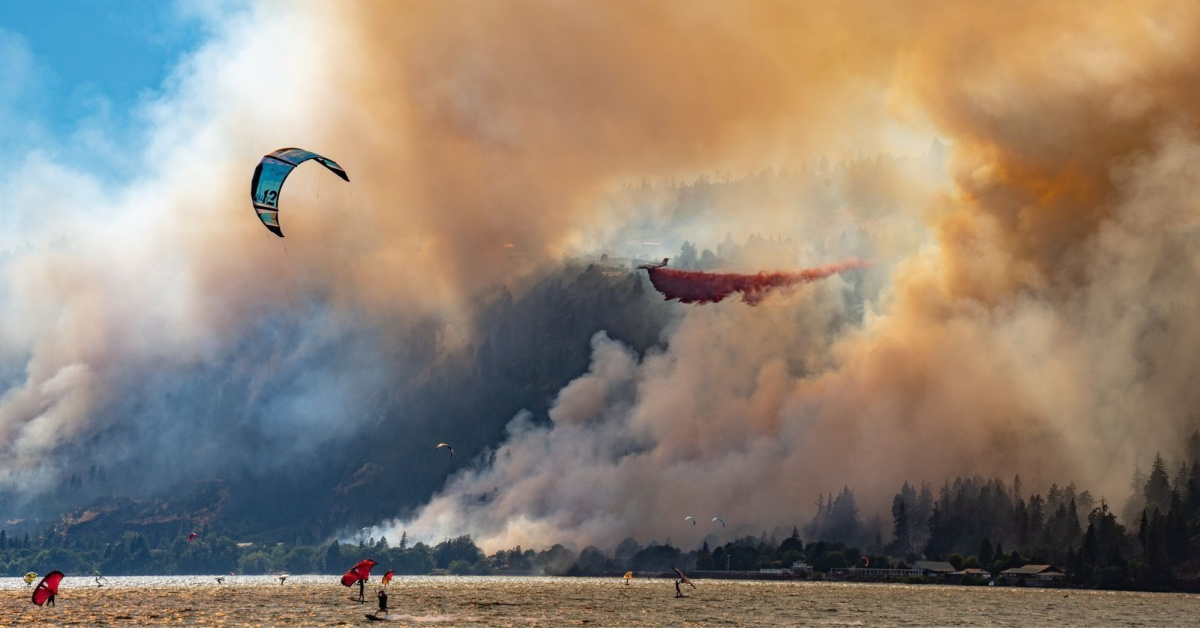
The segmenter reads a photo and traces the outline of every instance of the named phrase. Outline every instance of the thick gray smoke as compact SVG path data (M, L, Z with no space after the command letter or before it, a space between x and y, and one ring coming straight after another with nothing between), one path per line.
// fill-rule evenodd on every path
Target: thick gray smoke
M138 175L116 182L52 151L22 149L0 177L4 224L0 234L0 471L8 488L35 494L88 462L139 462L130 485L236 474L247 480L295 477L296 467L331 469L314 493L343 494L430 472L426 460L396 453L414 445L412 393L434 390L451 402L474 391L453 389L452 373L504 372L517 348L481 341L482 318L513 295L566 293L537 282L567 256L633 258L664 234L714 249L761 234L783 251L731 259L729 270L787 269L837 261L848 252L880 262L876 269L775 295L759 306L676 307L656 349L596 335L590 372L561 389L515 380L502 421L524 405L494 456L453 477L425 508L392 524L422 538L472 532L486 547L565 541L608 545L625 536L664 537L684 514L708 514L761 529L807 517L815 494L851 484L869 509L905 479L1021 472L1028 485L1072 480L1113 497L1136 460L1169 446L1196 424L1197 204L1197 8L1177 2L1107 0L1087 5L851 2L836 6L766 1L743 3L264 3L208 16L211 39L185 61L142 114L147 142L122 158ZM344 164L352 185L304 167L284 192L286 242L266 235L247 205L247 179L260 154L289 144L311 148ZM720 201L666 181L751 179L768 167L806 173L803 193L760 193L788 187L729 185ZM599 311L598 303L547 299L538 323L583 345L591 334L554 313ZM446 418L454 433L435 435L426 419L419 438L495 445L490 413L482 434L468 431L476 416ZM920 157L935 135L949 144L949 167L933 172L922 159L896 168L883 151ZM14 53L0 78L0 97L11 97L38 67ZM365 429L391 436L360 461L349 446ZM532 407L552 399L548 425ZM22 49L3 37L0 51Z
M386 525L433 537L470 532L487 548L565 540L609 546L628 534L696 543L703 534L678 525L685 514L716 514L764 530L811 515L813 496L849 484L868 508L878 507L903 478L940 480L957 474L1020 475L1032 486L1077 481L1119 501L1134 463L1171 447L1197 426L1195 373L1200 339L1195 330L1200 208L1195 199L1199 126L1194 108L1195 14L1176 3L1105 3L1074 11L1029 2L1004 8L1005 20L988 7L951 5L896 43L902 61L880 86L910 118L930 120L951 139L953 188L921 212L935 237L934 244L913 249L891 270L889 287L862 327L834 334L829 322L842 303L832 283L774 303L774 314L730 305L688 310L666 339L668 350L640 358L600 336L595 342L593 370L560 393L548 428L533 428L519 416L491 465L455 478L417 517Z

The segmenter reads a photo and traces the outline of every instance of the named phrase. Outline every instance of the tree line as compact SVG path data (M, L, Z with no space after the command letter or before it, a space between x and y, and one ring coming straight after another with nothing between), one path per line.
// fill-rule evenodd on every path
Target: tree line
M819 498L817 513L804 528L805 544L797 527L785 538L749 535L712 547L708 540L692 551L653 541L644 547L632 536L621 541L610 554L590 545L578 552L559 543L541 551L516 547L486 555L468 535L434 544L409 543L406 532L395 546L385 538L324 545L238 543L232 537L204 531L191 543L182 529L154 536L131 531L108 543L94 536L73 538L54 527L37 536L0 534L0 573L11 576L59 569L71 574L131 575L313 573L338 574L366 556L399 574L538 574L572 576L612 575L627 571L664 572L676 567L696 571L753 571L765 568L790 568L801 563L818 572L862 566L905 569L918 560L945 560L959 569L976 566L994 574L1030 563L1052 565L1065 571L1068 582L1081 586L1166 590L1194 585L1200 565L1200 430L1188 438L1185 458L1172 476L1163 457L1157 454L1147 474L1135 470L1131 495L1122 511L1123 525L1108 502L1072 484L1050 486L1045 493L1026 494L1018 474L1009 484L998 478L954 478L936 490L929 484L904 482L892 500L890 526L879 515L863 520L851 488Z

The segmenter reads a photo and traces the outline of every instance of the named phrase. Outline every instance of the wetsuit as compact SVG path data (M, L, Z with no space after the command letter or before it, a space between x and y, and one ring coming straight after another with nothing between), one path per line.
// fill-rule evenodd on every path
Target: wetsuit
M361 579L358 582L360 589L360 603L365 601L365 580Z
M675 582L675 586L677 593L676 597L679 598L679 597L683 597L680 586L680 582L681 581L677 580Z
M379 609L377 610L375 614L383 613L386 615L388 612L387 601L387 597L386 591L380 590L378 594Z

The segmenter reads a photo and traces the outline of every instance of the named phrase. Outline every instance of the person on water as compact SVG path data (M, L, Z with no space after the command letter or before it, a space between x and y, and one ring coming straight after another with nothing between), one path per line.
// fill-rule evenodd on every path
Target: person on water
M388 597L385 589L380 589L377 595L379 607L375 614L377 616L381 613L387 616L388 612L387 601Z
M681 598L685 596L682 594L680 586L681 582L678 578L675 581L676 594L675 598Z
M359 578L358 583L360 590L360 594L359 599L360 603L365 602L365 578Z

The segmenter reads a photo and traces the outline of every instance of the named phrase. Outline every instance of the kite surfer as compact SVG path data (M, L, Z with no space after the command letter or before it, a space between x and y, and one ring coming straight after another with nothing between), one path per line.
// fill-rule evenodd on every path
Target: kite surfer
M678 577L675 582L676 594L676 598L682 598L689 596L682 594L681 588L681 584L685 583L695 588L695 584L680 570L677 568L673 568Z
M365 579L358 579L358 583L360 590L359 601L361 603L365 602Z
M381 612L386 616L388 613L387 601L388 597L385 589L380 589L377 595L379 607L375 614L377 617Z

